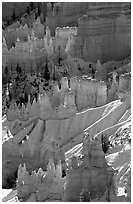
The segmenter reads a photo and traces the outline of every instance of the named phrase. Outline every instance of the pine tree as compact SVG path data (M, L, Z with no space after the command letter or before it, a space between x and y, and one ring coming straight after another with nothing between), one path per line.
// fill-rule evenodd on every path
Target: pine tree
M6 77L8 76L9 72L8 71L8 67L6 65L5 69L5 73Z
M30 14L30 9L31 8L27 7L26 11L29 16Z
M41 12L41 2L38 2L38 16L40 16Z
M16 19L15 9L13 9L12 20L15 21Z
M17 64L16 71L18 75L19 73L19 66L17 62Z
M50 75L47 63L46 64L45 68L44 77L47 81L48 80L50 79Z
M34 8L34 3L32 2L29 3L30 10L33 10Z

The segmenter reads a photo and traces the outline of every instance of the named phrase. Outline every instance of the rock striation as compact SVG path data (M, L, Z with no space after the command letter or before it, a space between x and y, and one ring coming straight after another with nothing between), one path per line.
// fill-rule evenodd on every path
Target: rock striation
M63 189L64 181L65 181L62 177L61 163L60 163L55 167L54 163L50 160L47 168L47 172L45 172L40 168L37 172L33 171L32 170L31 176L27 171L26 166L22 167L22 165L20 165L18 170L17 189L17 193L18 199L22 201L26 200L31 202L42 202L48 200L56 200L61 201L62 199ZM30 199L29 197L30 195Z
M74 51L72 55L83 59L86 61L90 61L95 62L99 59L102 63L110 60L114 60L118 61L121 60L129 55L131 50L131 30L130 7L130 3L114 3L93 3L89 4L88 9L86 14L78 20L78 34L75 38Z
M129 140L131 117L131 61L130 57L131 47L130 43L131 39L131 32L130 28L131 20L131 4L123 2L70 2L62 3L49 3L47 7L48 12L47 14L46 25L42 23L45 19L46 3L42 4L40 16L35 22L35 13L28 18L28 23L18 22L8 29L3 30L2 56L3 86L4 105L3 112L6 113L8 128L4 130L8 135L3 138L2 153L2 182L4 188L11 188L16 180L18 170L17 187L17 194L20 201L34 202L38 201L42 202L53 201L95 201L109 201L120 200L116 198L117 191L116 187L118 184L125 185L129 191L127 195L127 200L131 198L131 190L130 175L125 184L123 183L130 166L128 161L122 168L117 166L117 180L114 176L115 172L106 162L105 155L111 152L121 151L118 160L118 164L123 155L131 161L127 153L123 153L123 144L116 148L116 137L112 134L123 134L119 137L119 142L123 140L124 133L127 141ZM119 179L126 168L123 179ZM76 156L80 155L77 160ZM126 161L125 157L122 161Z
M15 43L17 40L18 37L23 43L26 41L28 41L28 36L31 36L32 34L32 30L34 31L35 37L38 37L39 39L43 39L44 35L44 31L45 27L41 22L39 16L35 21L35 19L34 15L32 21L32 25L30 28L26 22L18 25L20 26L16 28L9 28L7 29L2 31L2 34L5 39L6 39L6 44L7 42L8 49L12 49L11 48Z
M88 3L84 2L85 3L77 2L62 2L60 3L55 3L53 6L51 3L47 4L47 22L46 22L48 27L49 27L52 36L55 36L55 31L56 27L61 27L72 26L77 26L78 19L86 13L88 7Z
M59 119L56 115L53 119L53 114L49 115L49 121L48 118L42 118L41 121L38 117L38 110L34 116L28 119L25 112L25 118L22 114L22 118L17 119L13 118L9 118L8 122L8 126L13 138L11 138L2 145L3 169L3 186L6 187L8 182L8 178L13 178L16 171L20 163L25 163L29 172L33 170L37 170L41 167L45 171L49 158L53 157L56 165L59 157L64 162L64 153L83 141L84 133L89 131L93 137L109 127L113 126L118 123L120 119L126 112L130 107L131 102L129 96L125 101L120 103L120 101L112 102L101 107L88 109L88 110L78 113L72 116L72 113L65 118L63 118L64 114ZM11 117L16 117L16 113L12 111ZM32 111L34 114L36 109L34 106ZM45 115L47 113L43 112Z
M40 88L40 92L38 95L38 101L34 100L32 105L30 102L30 97L27 104L25 108L24 104L20 109L15 103L12 103L11 107L7 111L7 116L8 120L13 120L17 119L26 120L31 117L36 116L40 117L41 119L58 118L66 118L74 114L78 111L80 111L88 107L96 107L101 106L106 104L107 98L107 87L105 83L101 81L100 82L95 80L80 78L81 79L74 78L70 78L70 82L68 86L68 81L67 77L63 77L61 80L61 88L60 90L58 84L53 84L52 89L51 91L47 91L47 92L42 89L40 84L39 90Z
M111 190L114 186L113 182L114 178L113 178L115 171L110 167L106 164L106 160L105 159L104 154L97 145L95 141L90 141L89 136L88 139L84 137L83 144L83 161L81 165L80 166L76 165L76 160L72 160L72 169L67 171L64 193L63 201L66 202L80 202L78 201L84 202L88 201L90 202L94 200L92 199L100 199L103 195L105 191L108 191L108 195L105 199L104 201L108 201L110 200L110 196L109 194ZM115 195L115 189L113 189L114 193Z

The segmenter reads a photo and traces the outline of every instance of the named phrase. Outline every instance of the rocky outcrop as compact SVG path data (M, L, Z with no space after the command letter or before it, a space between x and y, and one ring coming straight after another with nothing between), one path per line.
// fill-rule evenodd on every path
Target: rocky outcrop
M81 46L83 49L83 42L82 38L79 42L80 36L75 34L80 31L76 27L56 28L56 34L54 38L51 37L50 30L46 27L46 36L44 33L45 26L41 23L39 17L33 24L33 29L28 28L27 24L23 26L21 26L15 30L3 31L3 35L5 39L3 42L3 70L7 65L8 70L15 71L17 63L25 73L33 71L42 71L46 64L46 57L48 62L48 66L51 74L55 71L57 76L61 75L60 77L67 74L71 76L87 74L88 76L93 77L96 70L98 71L95 75L96 79L107 80L107 74L113 70L118 68L124 64L127 64L130 60L125 59L120 61L109 61L105 63L102 63L103 60L100 59L101 66L97 68L97 64L93 62L92 58L88 58L84 62L83 51L81 54ZM11 48L8 52L5 52L5 44L8 49ZM14 42L15 47L11 47ZM53 65L51 67L51 60ZM97 62L98 57L96 61Z
M53 200L57 200L61 201L62 199L63 190L64 182L65 181L62 177L62 171L60 162L55 169L55 167L53 162L51 161L50 160L47 168L47 172L45 172L41 169L39 169L37 173L34 171L32 171L31 176L27 171L26 166L22 167L22 165L20 165L18 170L17 189L17 193L18 199L22 201L26 200L26 202L30 201L31 202L42 202L48 200L48 199ZM30 199L29 197L30 195ZM27 199L28 197L28 201Z
M8 71L12 72L15 71L17 66L20 66L22 71L25 73L31 73L32 71L36 71L39 66L45 63L46 63L46 46L44 51L43 47L44 49L44 40L40 40L35 37L35 35L34 30L29 30L30 32L28 37L26 32L26 35L29 41L24 42L17 38L17 40L15 44L15 47L13 47L9 50L4 48L7 46L5 39L3 42L3 58L5 58L7 59L3 61L3 69L6 67L8 67ZM21 35L23 35L22 32ZM29 37L30 36L32 37Z
M49 121L45 117L46 123L44 121L44 117L40 120L38 117L38 111L34 112L36 110L35 106L32 110L32 113L34 113L34 118L33 116L28 120L26 113L21 114L20 118L15 120L16 114L15 112L9 115L13 118L11 119L9 116L8 126L13 138L10 138L7 142L3 143L2 149L3 165L3 186L6 187L9 180L8 179L12 177L13 180L14 176L20 163L25 163L29 172L36 170L40 167L45 171L47 164L49 158L53 157L56 165L59 158L63 161L64 153L69 150L76 145L82 142L84 134L84 130L86 132L90 132L92 136L94 136L105 129L114 125L119 122L120 119L130 107L130 97L123 102L115 101L98 108L91 109L75 114L73 117L71 112L66 118L63 118L64 114L63 112L62 117L57 117L57 114L54 119L52 114L49 115ZM46 115L45 111L42 108L42 114ZM48 106L47 108L45 110L48 110Z
M32 30L34 31L35 37L38 37L39 39L43 39L44 35L44 31L45 27L40 21L40 20L39 16L36 21L34 18L33 16L33 18L32 27L29 27L25 21L24 25L22 24L17 28L10 28L6 30L3 30L2 33L3 37L5 37L8 48L9 49L11 49L12 45L13 47L14 45L18 38L19 38L20 41L24 43L26 41L28 41L28 36L31 36L32 34Z
M114 186L113 182L113 176L115 171L106 164L106 160L105 159L104 154L97 145L95 141L90 141L88 135L88 140L86 137L83 141L83 161L81 165L80 166L76 165L76 160L72 160L72 169L67 171L65 187L63 199L63 201L72 202L76 202L80 201L84 202L88 201L90 202L94 200L92 199L100 199L103 195L105 191L108 191L108 195L105 199L105 201L109 201L110 199L110 195L109 195L111 190ZM115 189L113 189L114 193L115 195Z
M86 79L82 79L72 78L71 77L69 87L68 85L68 81L67 77L65 77L61 79L61 88L60 90L58 84L53 84L52 91L45 92L42 86L42 90L40 84L40 92L38 95L38 101L34 100L32 106L30 103L30 97L26 107L22 106L22 107L19 111L19 108L14 104L12 104L12 107L8 109L7 114L8 119L11 120L19 118L20 119L26 120L31 117L36 116L40 117L42 119L47 119L51 118L63 119L73 115L78 111L80 111L88 107L94 107L101 106L106 104L107 96L107 87L105 83L101 81L102 82L97 82L96 80Z

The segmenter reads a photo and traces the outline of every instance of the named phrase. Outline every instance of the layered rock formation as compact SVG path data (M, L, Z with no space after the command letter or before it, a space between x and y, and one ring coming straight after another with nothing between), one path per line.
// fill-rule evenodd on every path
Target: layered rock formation
M76 202L80 201L83 202L88 201L90 202L97 198L99 201L101 197L102 197L106 190L107 192L108 190L108 196L104 198L106 199L103 201L110 201L110 195L109 195L111 190L114 186L113 181L114 183L113 178L114 170L110 168L107 166L104 154L97 145L96 142L92 141L86 141L90 138L85 138L83 142L83 161L82 165L78 166L78 163L76 166L76 161L72 160L72 170L68 170L66 177L66 181L64 193L63 201L72 202ZM115 195L115 189L113 189L114 193Z
M26 106L27 107L22 107L19 111L19 107L17 107L15 103L11 105L13 106L7 110L7 117L9 118L13 118L15 119L23 117L24 112L25 113L24 117L29 118L35 116L37 116L41 118L45 118L53 117L57 116L57 118L63 117L67 117L67 114L73 114L77 111L79 111L88 107L92 107L101 106L105 104L106 104L107 98L107 88L106 84L102 81L98 82L96 80L86 79L82 79L72 78L71 77L69 87L68 85L68 81L67 77L65 77L61 79L61 88L60 90L58 84L53 84L51 92L50 91L46 92L43 89L43 85L42 88L40 83L39 90L40 88L40 93L38 96L38 101L34 100L32 106L30 103L30 97ZM41 110L43 110L43 114L41 114Z
M120 60L126 57L130 54L131 48L131 29L130 8L130 4L122 3L97 3L89 4L87 13L78 21L78 34L75 38L74 52L70 54L78 57L83 59L86 61L90 61L95 62L99 59L102 62L106 62L110 60Z
M20 41L24 43L26 41L28 41L28 36L31 36L32 34L32 30L34 31L35 37L38 37L39 39L43 39L44 35L45 26L40 22L40 18L38 17L36 21L34 16L33 18L32 21L32 27L28 27L27 23L25 21L24 26L22 22L22 24L20 24L18 28L13 28L12 30L12 28L4 30L3 30L2 34L5 39L6 39L6 44L7 42L8 49L12 49L10 48L13 46L19 37Z
M56 27L60 27L73 26L77 26L77 23L78 19L86 13L88 7L88 3L74 2L60 2L62 3L57 3L54 5L53 6L50 2L47 6L47 25L50 29L52 37L53 36L55 36L55 31Z
M32 170L32 174L30 176L26 169L26 166L22 167L20 164L18 171L17 190L17 195L19 199L19 200L24 201L26 198L27 202L41 202L45 201L45 202L53 200L56 200L61 201L62 199L63 190L64 182L65 181L62 177L62 175L61 164L59 163L55 169L54 163L50 160L48 165L47 172L43 172L42 168L41 170L40 168L37 173L33 171ZM30 195L30 198L27 198L29 197Z
M49 120L46 121L46 125L42 120L38 120L38 113L36 112L35 116L25 121L22 119L10 121L8 126L13 136L13 138L3 144L3 186L7 186L7 179L13 175L17 170L19 163L26 163L29 172L34 169L36 170L40 167L45 170L49 157L53 157L56 163L58 158L63 159L63 154L70 149L76 145L82 142L84 134L83 130L90 132L92 136L118 123L119 125L119 120L130 107L130 96L124 102L120 103L117 101L106 105L99 108L91 109L82 112L72 116L72 112L70 115L67 115L67 119L63 119L64 114L59 118L57 118L57 114L53 120L53 114L49 116ZM42 116L46 115L45 119L48 119L46 113L43 111ZM32 112L34 112L35 108L34 109ZM13 117L13 114L10 115Z
M7 135L3 138L2 153L2 180L4 188L11 188L17 176L18 170L17 191L17 195L20 201L34 202L39 201L94 201L124 201L123 197L116 198L118 185L125 185L128 190L127 200L130 200L131 195L130 186L130 174L129 179L125 179L130 169L130 147L131 101L131 94L130 31L130 3L99 2L83 3L67 2L63 3L48 4L48 15L45 30L45 25L41 23L45 17L42 12L36 22L28 22L34 28L30 29L27 25L23 26L16 23L15 29L3 31L3 53L2 57L3 61L2 67L3 71L3 75L6 79L4 84L5 88L3 92L4 100L4 111L6 111L7 123L8 128L5 130ZM104 155L115 153L119 150L119 158L115 159L118 164L112 161L112 166L118 170L114 184L114 170L108 166ZM124 139L128 144L126 148L129 150L124 150ZM55 37L51 37L51 33L55 33ZM63 27L68 25L78 27ZM79 156L78 159L72 155ZM61 178L66 175L65 179ZM83 138L87 135L86 139Z
M16 2L12 2L8 3L10 2L6 3L8 2L3 2L2 5L2 19L5 21L10 20L12 19L13 11L15 11L15 13L16 17L17 17L25 13L27 8L28 7L30 3L28 2L22 3Z

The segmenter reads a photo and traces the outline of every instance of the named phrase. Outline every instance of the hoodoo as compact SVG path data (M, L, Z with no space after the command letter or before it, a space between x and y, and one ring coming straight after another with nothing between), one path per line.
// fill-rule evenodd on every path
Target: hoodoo
M54 2L50 3L44 2L23 2L23 4L18 2L3 2L2 5L2 188L3 202L114 202L131 202L131 2Z

